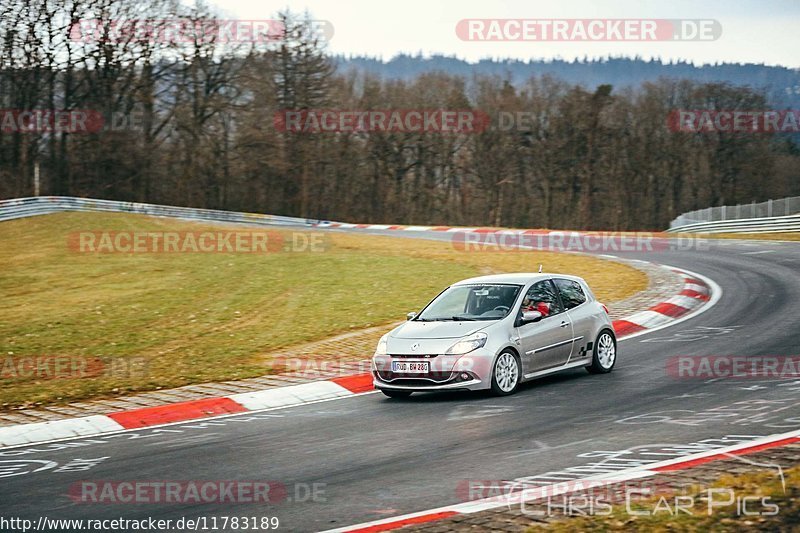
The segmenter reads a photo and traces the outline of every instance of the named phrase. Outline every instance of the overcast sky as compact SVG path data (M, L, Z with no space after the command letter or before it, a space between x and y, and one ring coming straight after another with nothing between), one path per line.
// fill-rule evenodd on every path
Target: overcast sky
M270 19L280 10L288 7L295 12L309 11L313 18L331 21L336 32L327 49L333 53L377 56L387 60L400 52L453 55L471 61L487 58L552 58L599 57L623 55L688 60L696 63L731 62L751 62L800 68L800 0L660 0L408 0L396 1L362 0L256 0L212 0L227 18L250 19ZM458 20L475 18L524 19L590 19L613 18L674 19L715 19L722 25L722 35L718 40L709 42L471 42L460 40L454 31Z

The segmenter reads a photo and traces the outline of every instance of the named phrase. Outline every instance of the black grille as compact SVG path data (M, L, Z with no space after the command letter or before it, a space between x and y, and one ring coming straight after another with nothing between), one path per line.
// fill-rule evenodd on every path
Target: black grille
M434 383L430 381L416 378L417 379L399 379L391 383L404 386L411 387L420 387L420 388L436 386L436 385L440 385L443 383Z
M398 380L398 384L410 384L411 381L417 382L418 381L429 386L431 385L440 384L449 380L453 377L453 373L450 371L433 371L423 374L413 374L394 372L390 371L378 370L379 378L385 381ZM428 380L432 380L438 383L433 383Z

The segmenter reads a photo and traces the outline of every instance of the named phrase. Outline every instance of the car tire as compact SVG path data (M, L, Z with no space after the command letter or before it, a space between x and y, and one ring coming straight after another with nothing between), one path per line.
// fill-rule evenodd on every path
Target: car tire
M413 391L395 390L385 389L381 389L381 392L386 396L390 398L397 398L395 399L404 398L409 398Z
M599 333L594 345L593 350L592 363L586 367L588 372L595 374L609 373L613 370L617 357L617 342L613 333L609 330L604 330Z
M493 395L502 396L513 394L517 389L521 380L521 366L519 358L512 350L505 350L498 355L493 366L491 382L491 391Z

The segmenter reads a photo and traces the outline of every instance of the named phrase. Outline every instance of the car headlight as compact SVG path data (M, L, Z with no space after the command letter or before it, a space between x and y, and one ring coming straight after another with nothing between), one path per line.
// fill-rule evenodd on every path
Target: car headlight
M380 339L376 348L374 355L387 355L387 344L388 334L384 334Z
M467 337L463 338L448 348L445 353L447 355L462 355L470 352L482 347L486 344L488 337L487 333L478 333Z

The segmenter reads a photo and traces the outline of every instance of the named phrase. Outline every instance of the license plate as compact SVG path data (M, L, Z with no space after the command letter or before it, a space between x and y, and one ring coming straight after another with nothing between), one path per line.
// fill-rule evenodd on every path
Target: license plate
M392 361L392 372L415 374L429 373L429 362L410 362Z

